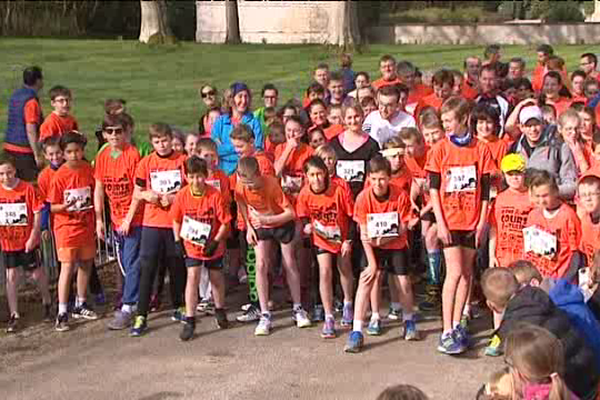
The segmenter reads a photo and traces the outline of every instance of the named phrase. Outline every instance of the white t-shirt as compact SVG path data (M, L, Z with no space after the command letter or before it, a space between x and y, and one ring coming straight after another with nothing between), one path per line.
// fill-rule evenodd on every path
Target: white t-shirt
M377 141L380 147L392 137L397 136L401 129L407 127L416 127L415 119L410 115L404 112L400 111L393 117L391 121L382 118L379 111L375 111L367 116L363 123L363 131L369 134L373 139Z

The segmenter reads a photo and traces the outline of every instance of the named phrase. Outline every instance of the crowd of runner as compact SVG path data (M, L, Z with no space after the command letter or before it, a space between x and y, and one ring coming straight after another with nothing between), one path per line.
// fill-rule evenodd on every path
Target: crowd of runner
M229 327L227 284L248 282L249 302L235 318L242 323L256 322L254 335L267 336L273 328L273 287L286 286L293 320L298 329L320 324L320 337L330 340L349 329L344 352L360 353L366 335L381 335L384 320L401 320L400 336L408 341L420 340L419 314L440 313L443 327L436 350L449 355L463 354L470 346L469 325L475 303L486 304L493 314L494 334L484 352L491 357L504 354L508 369L496 373L479 394L479 398L592 399L597 396L600 377L600 293L596 293L600 260L600 75L594 53L581 54L580 68L568 74L564 61L548 44L537 47L537 65L528 67L522 57L503 60L500 46L488 46L482 57L467 57L463 71L444 69L425 74L410 62L385 55L380 58L378 79L352 69L352 57L342 54L338 71L319 63L302 99L281 103L277 86L265 83L257 101L246 84L236 81L221 94L209 83L198 91L206 108L194 131L185 133L165 123L150 124L147 143L134 140L134 121L123 100L107 99L101 126L96 134L99 149L93 161L83 155L88 140L71 113L72 91L61 85L49 89L51 113L43 119L38 93L43 87L42 69L32 66L23 72L23 86L10 97L4 151L0 158L0 235L10 316L7 332L19 331L18 290L22 270L39 283L45 316L59 332L69 331L70 319L98 320L89 298L104 297L94 262L97 239L114 241L118 256L117 280L119 292L109 330L129 329L132 338L151 333L149 313L159 307L167 270L174 321L181 322L180 340L193 340L198 312L212 314L221 330ZM56 300L51 298L47 275L38 257L40 240L53 243L60 268ZM382 317L384 291L389 291L389 311Z

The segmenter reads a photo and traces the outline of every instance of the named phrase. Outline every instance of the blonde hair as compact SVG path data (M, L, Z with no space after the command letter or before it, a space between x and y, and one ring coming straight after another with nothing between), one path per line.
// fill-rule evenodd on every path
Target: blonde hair
M517 280L512 271L504 268L493 268L485 271L481 280L482 289L486 299L495 305L501 308L505 308L509 300L517 291L519 287Z
M470 112L471 108L471 103L467 100L458 96L454 96L447 99L442 105L440 111L440 115L450 112L454 112L457 119L461 121L467 118Z
M559 129L563 129L568 120L569 121L573 121L573 120L577 121L578 126L581 122L581 119L578 112L572 109L567 109L559 116L557 122Z
M401 129L398 135L398 137L402 140L408 140L415 139L420 143L424 143L424 139L422 134L421 133L417 128L411 127L406 127Z
M389 139L383 144L383 149L394 149L399 148L403 149L407 147L406 146L405 144L401 139L401 138L397 136L394 136Z
M342 107L342 115L344 119L348 110L353 110L362 117L364 117L364 111L361 106L357 103L352 103L354 104L349 104Z
M514 384L512 375L507 367L491 374L488 382L485 387L486 387L486 395L490 398L496 400L510 400L514 391Z
M411 385L402 384L400 385L392 386L385 389L377 398L377 400L428 400L428 397L419 389Z
M323 144L317 148L315 153L318 157L323 158L326 156L333 156L337 159L337 155L333 147L329 144Z
M519 260L514 262L509 265L509 269L513 271L513 273L519 284L529 284L533 279L537 279L540 284L544 278L534 265L534 264L529 261L525 260Z
M524 378L528 383L541 384L550 383L551 387L548 400L570 400L570 394L561 376L563 371L564 353L562 343L550 332L540 327L530 324L522 323L507 336L505 347L506 360L508 360L516 387L518 380Z

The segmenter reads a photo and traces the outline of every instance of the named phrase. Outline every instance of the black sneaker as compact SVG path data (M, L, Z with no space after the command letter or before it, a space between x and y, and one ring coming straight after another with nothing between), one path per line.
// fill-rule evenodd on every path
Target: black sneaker
M97 320L98 316L95 311L92 310L87 304L88 303L84 303L79 306L74 308L72 312L72 315L74 319L78 319Z
M179 337L181 341L188 341L193 338L195 330L195 326L196 326L194 318L187 318L181 323L183 323L183 327Z
M64 314L59 314L56 319L55 328L56 331L60 332L64 332L69 330L70 329L68 319L68 314L66 313L62 313Z
M229 322L227 318L226 313L224 309L215 309L215 318L217 325L219 329L227 329L229 326Z
M260 319L261 315L260 309L253 305L250 305L250 306L243 314L236 317L237 321L243 323L257 321Z
M51 323L53 320L52 308L51 304L46 304L44 305L43 322L47 323Z
M19 318L18 314L12 314L10 317L6 330L7 333L15 333L18 329L19 322Z

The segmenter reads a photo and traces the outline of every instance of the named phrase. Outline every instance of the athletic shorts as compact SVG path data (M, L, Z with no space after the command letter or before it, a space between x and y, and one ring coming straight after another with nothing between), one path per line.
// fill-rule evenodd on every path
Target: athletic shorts
M228 237L226 240L226 245L227 249L240 249L240 235L241 231L237 227L237 202L230 202L230 215L232 216L232 220L230 224L230 229Z
M3 259L4 265L6 269L11 269L21 267L28 272L35 270L39 265L39 255L38 248L30 252L20 251L16 251L2 252Z
M221 270L223 267L223 258L221 257L215 259L209 260L203 260L187 257L185 261L185 265L187 268L196 267L204 267L210 270Z
M318 255L325 254L329 254L335 257L337 256L337 254L325 249L321 248L317 246L314 246L315 254Z
M57 256L58 260L62 263L72 263L78 261L89 261L94 259L96 254L96 245L97 244L93 243L86 246L80 247L65 247L57 249Z
M431 211L429 211L421 217L422 222L423 221L427 221L433 223L437 222L436 221L435 214Z
M398 250L396 249L385 249L373 248L377 262L379 268L384 270L391 274L402 276L408 275L410 271L409 260L409 252L408 248ZM366 256L363 250L363 256L361 266L364 271L368 266L368 262Z
M452 241L449 245L444 245L444 248L458 247L458 246L470 249L476 249L475 231L460 231L450 231L451 235Z
M259 240L274 240L282 244L288 244L294 239L295 233L295 221L292 220L281 226L273 228L263 228L255 229Z

